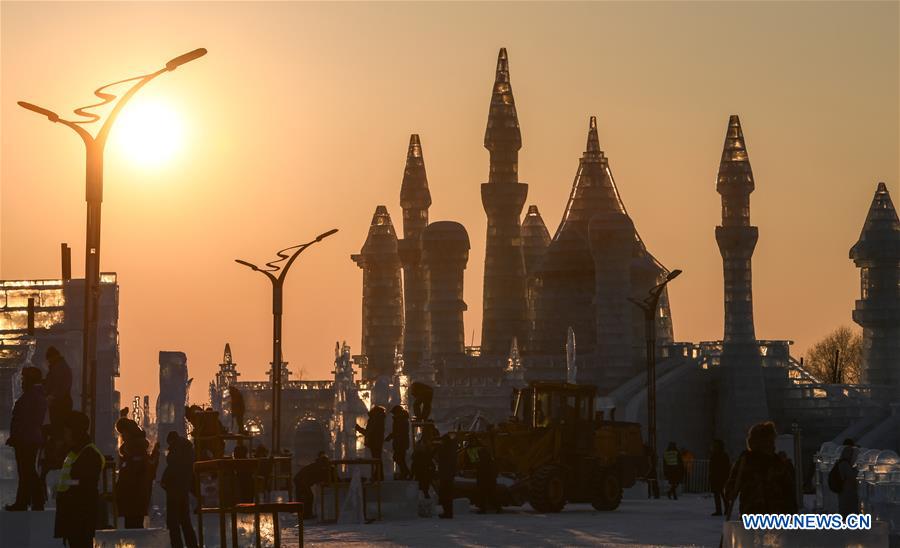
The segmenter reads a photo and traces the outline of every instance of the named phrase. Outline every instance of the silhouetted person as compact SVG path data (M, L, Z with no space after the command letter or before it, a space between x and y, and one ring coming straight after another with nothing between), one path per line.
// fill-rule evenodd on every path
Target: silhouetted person
M438 467L439 487L438 491L439 501L443 508L443 513L439 514L439 518L449 519L453 519L454 482L457 466L457 443L451 438L450 434L446 434L442 437L438 450Z
M314 518L314 495L312 489L314 485L327 482L331 473L331 468L330 461L325 452L320 452L314 462L302 467L294 477L294 484L297 497L303 504L304 518Z
M738 458L732 467L725 489L727 512L729 519L735 500L739 498L739 514L772 513L791 514L797 512L797 503L794 493L793 476L790 469L775 453L775 442L777 434L774 424L770 422L763 422L750 427L747 439L747 448Z
M10 428L10 435L6 443L14 448L18 478L15 502L4 507L6 511L26 511L30 506L32 510L43 511L45 499L44 485L36 469L37 455L43 443L42 425L47 411L47 402L41 382L41 371L34 367L24 367L21 374L22 394L16 401L13 407Z
M375 405L368 411L368 419L365 428L356 425L356 430L360 433L364 435L364 445L368 448L371 458L381 460L383 450L385 423L385 411L383 407Z
M195 455L196 460L204 460L224 458L225 443L221 436L225 431L218 417L218 413L210 409L206 410L197 405L185 406L185 417L192 426L191 435L194 441Z
M69 450L62 467L57 488L57 508L55 517L54 538L62 538L69 548L92 548L98 513L99 498L98 484L104 461L102 453L92 442L89 435L90 419L83 413L72 410L64 422L64 438Z
M51 425L62 425L71 410L73 405L71 396L72 378L71 370L65 359L55 347L51 346L46 350L46 358L48 362L48 372L44 385L44 389L47 395L47 401L49 413L49 418Z
M478 493L479 509L478 513L483 514L492 509L499 513L503 510L497 501L496 493L498 472L495 461L490 451L487 447L481 446L476 448L477 455L476 472L476 485Z
M418 482L419 487L425 498L430 498L429 490L432 484L435 473L435 468L433 456L431 448L429 444L425 439L420 439L415 446L412 455L412 471L414 479Z
M151 473L151 461L149 452L149 444L144 433L134 420L122 416L116 423L116 429L121 436L122 442L119 448L119 471L116 486L117 509L119 514L124 517L124 525L126 529L137 528L143 528L143 519L147 514L150 492L148 478Z
M431 411L433 395L433 388L426 384L418 382L413 382L409 389L409 393L413 398L413 414L416 421L424 421L429 419Z
M166 492L166 526L169 531L171 547L176 548L182 548L186 544L188 548L197 548L198 544L191 522L189 494L193 486L193 474L194 450L191 442L174 431L170 431L167 436L168 453L166 457L166 466L161 478L160 485Z
M683 478L684 472L684 466L681 455L676 446L675 442L669 442L667 449L664 453L663 457L664 465L664 475L669 485L669 489L667 495L669 499L677 500L677 489Z
M234 386L229 386L228 390L230 402L231 414L234 421L237 425L239 435L245 433L244 425L245 405L243 396L240 390Z
M400 406L395 406L391 409L392 419L392 431L384 441L392 441L392 448L393 460L396 464L398 468L398 479L403 480L411 479L412 475L406 461L406 455L409 449L410 438L409 415L407 411Z
M715 501L715 512L711 515L716 516L722 516L722 502L724 499L724 490L730 470L730 460L728 455L725 451L723 442L718 439L712 441L710 453L708 482Z
M48 363L48 372L43 384L47 400L49 416L49 424L44 426L45 445L41 462L41 475L40 479L43 490L46 483L46 475L52 470L61 468L67 452L66 444L63 440L64 421L72 409L72 400L71 396L72 378L71 370L63 357L55 347L51 346L47 350L45 355Z
M838 494L838 505L839 513L845 517L850 514L859 513L858 483L857 480L857 470L854 464L854 445L845 445L842 450L841 455L837 464L841 480L841 490Z
M233 450L232 457L237 461L246 461L244 462L236 462L235 471L237 486L237 496L238 502L245 503L250 503L254 502L254 480L253 475L256 468L256 461L247 461L249 454L248 448L242 444L238 444Z

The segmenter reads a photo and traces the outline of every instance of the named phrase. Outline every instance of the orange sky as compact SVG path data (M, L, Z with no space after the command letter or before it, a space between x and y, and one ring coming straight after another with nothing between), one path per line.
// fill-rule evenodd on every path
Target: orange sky
M610 158L623 200L648 247L666 266L685 270L671 288L676 339L699 341L722 337L722 267L714 236L721 204L713 186L729 113L740 113L756 178L750 216L761 232L753 262L757 336L795 339L797 353L838 325L849 324L859 276L846 255L858 236L877 181L884 180L898 201L898 72L898 3L829 3L361 4L229 3L1 3L0 47L2 51L0 276L7 279L58 277L59 242L73 246L74 274L82 275L84 230L83 146L74 134L14 105L24 99L62 112L92 101L91 91L102 83L154 70L176 54L207 47L210 55L153 82L132 102L163 102L179 113L186 132L183 146L167 164L149 168L132 163L110 143L106 161L102 269L119 273L123 401L157 390L157 351L186 351L196 400L203 400L227 340L246 379L261 378L271 357L270 285L262 277L232 263L235 257L264 262L277 250L336 226L341 232L301 256L286 285L285 358L308 378L325 378L331 370L334 340L345 339L359 351L362 274L348 257L360 249L375 205L385 204L399 226L399 191L409 133L421 134L433 200L431 220L459 220L468 230L473 247L466 275L467 334L479 341L485 222L478 186L487 179L488 155L482 145L497 49L506 45L523 136L519 173L552 232L559 221L584 144L589 114L598 116L601 145Z

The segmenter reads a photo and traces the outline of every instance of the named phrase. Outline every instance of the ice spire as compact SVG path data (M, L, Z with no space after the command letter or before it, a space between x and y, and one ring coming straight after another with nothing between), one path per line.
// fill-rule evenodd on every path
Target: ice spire
M491 152L489 183L508 182L513 183L518 182L517 167L518 151L521 147L521 136L515 103L510 81L507 52L505 48L501 48L499 53L496 72L484 142L484 146Z
M587 140L586 149L584 156L585 159L594 155L598 155L599 158L603 158L603 153L600 147L597 126L597 120L596 116L591 116L589 120L589 128Z
M755 188L754 180L747 149L738 115L730 115L717 180L717 192L723 195L728 194L744 195L749 205L749 195ZM745 224L749 224L749 211L747 211L747 220Z
M405 213L406 209L427 209L432 203L426 172L420 139L418 134L411 134L408 149L400 195L401 205ZM427 217L421 228L417 226L406 228L410 221L404 214L404 235L411 229L419 232L427 223Z

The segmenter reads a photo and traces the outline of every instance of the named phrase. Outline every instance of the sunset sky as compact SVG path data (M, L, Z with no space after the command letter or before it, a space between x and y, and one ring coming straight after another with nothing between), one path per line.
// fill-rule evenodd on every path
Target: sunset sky
M187 353L194 399L202 401L228 341L245 380L262 378L271 358L271 288L263 278L232 262L236 258L265 263L278 250L335 227L341 232L306 252L290 273L285 292L285 358L293 372L311 380L330 377L335 340L345 340L359 352L362 273L349 257L360 250L375 206L385 204L400 229L399 192L409 134L420 133L433 201L430 219L461 221L469 232L472 248L465 281L467 339L480 340L482 278L486 222L478 187L489 175L483 140L497 51L506 46L523 139L518 169L552 234L559 222L584 145L589 115L597 115L601 146L609 157L623 200L649 250L667 267L685 271L670 287L676 340L696 341L722 338L722 263L713 233L721 214L715 179L729 114L740 114L756 181L750 215L760 234L753 262L756 336L796 341L795 356L837 325L848 324L860 281L847 252L858 236L878 181L885 181L898 203L900 4L895 2L491 4L395 3L2 3L0 7L2 178L0 237L0 279L59 277L59 242L73 246L73 275L82 277L85 215L83 145L73 132L16 106L21 99L64 113L94 101L92 90L104 83L157 70L176 55L204 46L210 54L152 82L127 106L106 150L102 269L120 276L121 396L157 393L157 351L178 350Z

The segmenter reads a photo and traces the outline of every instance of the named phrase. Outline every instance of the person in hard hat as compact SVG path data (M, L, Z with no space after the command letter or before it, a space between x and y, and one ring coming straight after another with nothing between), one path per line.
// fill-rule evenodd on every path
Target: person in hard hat
M57 505L54 528L54 538L62 538L69 548L92 548L97 520L99 501L98 483L104 464L104 459L102 454L92 441L89 434L90 420L86 414L72 410L65 420L63 436L69 450L62 467L57 488Z

